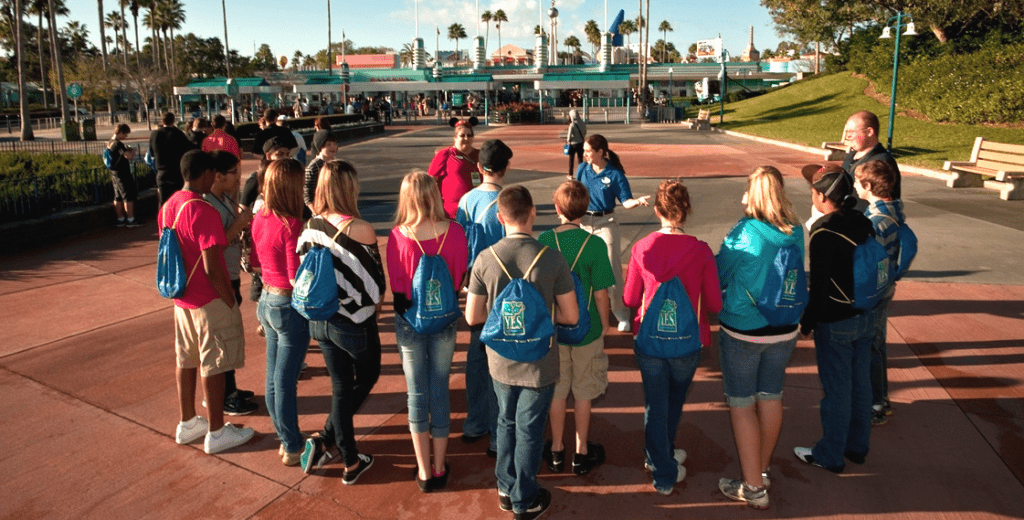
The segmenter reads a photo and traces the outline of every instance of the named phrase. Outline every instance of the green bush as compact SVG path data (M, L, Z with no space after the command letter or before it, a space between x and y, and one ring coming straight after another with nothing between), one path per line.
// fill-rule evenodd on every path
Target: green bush
M100 168L104 168L102 159L99 155L91 154L38 154L26 152L5 152L0 154L0 180L37 176L44 177L62 173Z

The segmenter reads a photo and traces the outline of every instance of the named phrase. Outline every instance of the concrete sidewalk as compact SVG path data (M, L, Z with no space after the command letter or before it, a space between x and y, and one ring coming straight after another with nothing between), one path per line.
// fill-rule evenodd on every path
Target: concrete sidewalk
M380 316L384 352L381 379L355 420L360 447L378 459L356 486L343 486L337 463L309 476L280 464L274 432L263 405L264 343L256 334L255 302L243 303L248 365L238 372L239 387L256 390L260 411L230 421L257 429L256 440L217 456L205 456L200 445L178 446L172 440L177 417L171 304L153 289L157 231L154 225L134 229L111 229L26 255L0 258L0 415L0 436L7 448L0 460L0 518L510 518L497 507L492 460L484 456L485 442L467 446L458 440L465 409L464 363L468 332L460 329L452 377L451 479L445 492L421 495L413 482L414 457L407 426L405 383L396 349L391 305ZM787 373L785 423L774 462L770 510L758 514L718 493L717 478L740 473L722 388L716 344L705 349L685 409L676 445L689 451L687 479L667 498L655 493L643 468L643 393L628 336L613 331L608 338L610 387L594 404L591 438L608 448L608 461L587 477L541 472L540 480L555 496L546 518L1024 518L1024 281L1010 265L1024 252L1024 232L1000 223L1006 202L969 192L938 189L939 181L906 176L908 215L924 246L909 280L901 283L891 310L889 341L891 394L895 411L888 424L874 428L869 461L838 476L795 460L791 447L810 445L821 435L817 408L821 394L811 342L800 342ZM651 193L661 177L687 176L696 209L686 229L716 248L741 211L738 201L748 172L761 163L776 164L791 176L814 156L722 136L679 132L643 133L639 129L594 125L591 133L604 132L624 157L635 193ZM398 179L414 166L424 168L434 149L450 142L450 130L426 129L345 146L339 155L355 161L362 181L361 210L377 227L383 252ZM540 210L539 229L553 225L549 194L565 175L555 127L510 127L478 132L478 140L500 136L516 151L510 180L530 186ZM307 435L322 428L330 398L330 383L320 353L311 349L299 388L299 425ZM633 242L657 227L649 210L623 211L624 260ZM794 177L788 188L800 215L807 216L806 185Z

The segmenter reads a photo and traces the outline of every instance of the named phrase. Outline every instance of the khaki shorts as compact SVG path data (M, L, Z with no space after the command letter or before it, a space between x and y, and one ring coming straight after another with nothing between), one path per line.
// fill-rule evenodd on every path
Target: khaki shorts
M238 305L229 309L222 299L217 298L201 308L195 309L186 309L175 306L175 346L177 367L184 369L200 369L201 376L208 377L244 367L245 355L244 351L245 341L242 321Z
M570 389L575 399L580 400L592 400L605 392L608 384L608 358L604 350L604 338L600 337L592 343L582 346L574 347L559 345L560 365L560 378L554 389L553 399L567 399Z

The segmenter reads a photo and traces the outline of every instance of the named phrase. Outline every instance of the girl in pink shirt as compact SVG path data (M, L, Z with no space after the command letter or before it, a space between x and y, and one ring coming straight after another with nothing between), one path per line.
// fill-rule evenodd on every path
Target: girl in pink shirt
M304 441L297 420L297 381L309 344L309 324L291 305L291 293L299 262L297 243L302 227L304 169L298 161L291 159L279 159L271 163L267 170L262 193L264 204L254 217L252 227L254 262L262 266L263 290L257 309L257 316L265 332L267 348L266 363L266 401L269 414L281 441L280 455L284 464L288 466L298 465L304 445Z
M468 249L464 229L445 215L438 186L429 175L421 171L414 171L405 177L400 190L396 226L390 234L387 249L388 272L394 297L396 335L408 388L409 421L418 469L416 480L422 493L444 488L448 477L448 466L445 460L450 428L449 377L456 339L457 307L450 323L438 332L423 334L417 332L405 317L407 311L415 312L417 303L413 298L413 277L423 255L441 255L451 277L451 286L439 288L454 298L467 267Z

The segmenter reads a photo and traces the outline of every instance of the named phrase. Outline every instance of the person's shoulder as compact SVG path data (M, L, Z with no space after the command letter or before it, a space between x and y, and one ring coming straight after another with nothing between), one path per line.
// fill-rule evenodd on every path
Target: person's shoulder
M377 243L376 231L370 223L364 220L356 218L349 227L348 235L354 240L365 245L372 245Z

